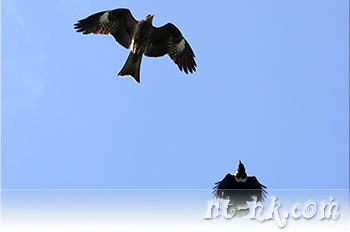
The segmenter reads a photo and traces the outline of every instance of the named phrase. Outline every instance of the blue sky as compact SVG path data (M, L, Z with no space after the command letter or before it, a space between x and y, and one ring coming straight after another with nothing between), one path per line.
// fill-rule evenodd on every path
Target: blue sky
M210 189L229 172L235 173L239 159L245 164L248 175L256 175L259 181L271 189L349 189L349 2L344 0L328 1L201 1L178 0L174 1L29 1L2 1L1 24L1 184L3 189ZM178 27L195 52L198 71L191 75L180 72L168 56L157 58L144 57L141 66L141 83L137 84L131 77L122 78L117 76L130 52L117 44L111 36L93 35L85 36L75 32L72 24L94 13L122 7L129 8L136 19L141 20L148 14L155 14L153 24L159 27L170 21Z

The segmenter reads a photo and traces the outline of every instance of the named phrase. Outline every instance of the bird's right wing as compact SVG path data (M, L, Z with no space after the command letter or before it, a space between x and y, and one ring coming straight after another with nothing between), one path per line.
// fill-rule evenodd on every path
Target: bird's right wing
M229 174L227 174L224 178L224 179L218 182L216 182L214 187L213 188L213 196L216 198L220 198L224 199L228 197L229 197L230 189L232 192L232 189L236 189L236 185L235 187L236 182L233 175ZM231 199L233 198L231 197L230 197Z
M151 57L156 57L163 56L167 53L169 56L178 66L181 71L183 70L186 74L196 71L196 63L194 59L195 55L189 44L182 35L179 29L175 25L168 23L161 27L154 27L153 33L150 39L150 43L145 55Z
M92 33L95 34L112 35L119 44L128 49L131 43L135 27L138 22L131 14L130 10L126 9L115 9L115 10L99 12L77 22L74 26L77 32L81 32L84 34L88 34Z

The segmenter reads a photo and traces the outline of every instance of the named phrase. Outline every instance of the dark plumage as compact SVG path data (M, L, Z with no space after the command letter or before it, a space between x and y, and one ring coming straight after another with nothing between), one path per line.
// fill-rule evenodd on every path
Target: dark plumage
M170 23L158 28L152 25L153 17L155 15L149 15L140 21L135 20L129 9L116 9L114 10L106 11L97 13L90 16L85 19L80 20L74 25L77 32L81 32L84 34L99 34L112 35L119 44L131 51L125 64L118 75L120 76L131 75L139 84L140 80L140 68L142 57L143 55L151 57L159 57L168 54L171 59L176 63L181 71L183 70L186 74L196 71L196 63L194 59L195 55L187 41L186 41L177 27Z
M249 210L248 206L246 202L254 201L253 197L256 197L256 200L262 202L265 200L267 192L265 186L259 183L259 182L255 176L247 176L244 165L239 161L238 169L235 175L227 174L224 179L220 181L215 183L213 190L213 194L215 198L228 199L230 204L232 204L228 209L235 209L235 216L243 216L248 214ZM238 207L242 208L237 212Z

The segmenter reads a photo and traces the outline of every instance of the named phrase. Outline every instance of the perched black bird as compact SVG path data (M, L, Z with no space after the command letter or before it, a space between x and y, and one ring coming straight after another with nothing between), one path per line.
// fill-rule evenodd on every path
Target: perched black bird
M85 19L80 20L74 25L77 32L81 32L84 34L99 34L112 35L119 44L131 51L125 64L118 75L120 76L131 75L139 84L140 80L140 68L142 57L143 55L151 57L159 57L168 54L172 60L176 63L181 71L183 70L186 74L196 71L196 63L194 59L195 55L190 46L177 27L170 23L158 28L153 26L152 23L154 15L149 15L140 21L135 20L129 9L116 9L114 10L106 11L97 13L90 16Z
M251 202L255 200L263 202L265 200L267 192L265 191L266 187L258 182L257 178L254 176L247 176L244 165L239 161L238 169L235 175L227 174L224 179L220 181L215 183L213 190L213 194L215 198L228 199L229 201L229 212L231 212L233 207L236 216L244 216L249 214L249 210L247 202Z

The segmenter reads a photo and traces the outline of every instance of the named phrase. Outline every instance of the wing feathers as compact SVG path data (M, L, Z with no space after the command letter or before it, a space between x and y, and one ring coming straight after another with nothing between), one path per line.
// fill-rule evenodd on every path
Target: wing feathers
M162 55L168 54L171 59L177 64L180 70L188 74L188 72L193 73L193 71L196 71L196 63L194 59L195 56L193 51L188 43L182 35L178 28L169 22L168 24L158 28L154 28L154 32L151 38L150 44L145 54L146 56L155 57L164 56Z
M126 48L129 48L132 38L133 32L138 21L134 19L131 13L128 9L115 9L117 10L106 11L97 13L90 16L84 19L78 21L78 23L74 24L74 28L79 32L81 32L84 34L91 34L89 33L106 35L110 34L114 37L116 41Z
M168 44L168 54L171 59L176 63L181 71L183 70L188 75L188 71L193 74L193 71L196 71L196 63L194 59L195 55L187 41L181 36L181 38L180 42L176 43L177 38L170 37Z

